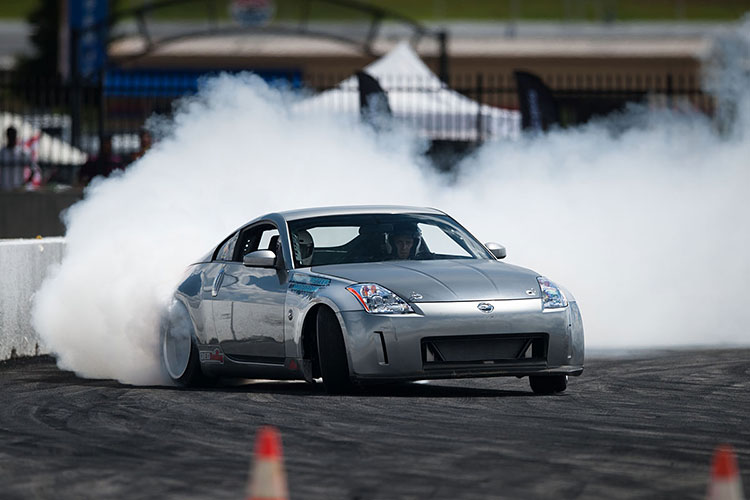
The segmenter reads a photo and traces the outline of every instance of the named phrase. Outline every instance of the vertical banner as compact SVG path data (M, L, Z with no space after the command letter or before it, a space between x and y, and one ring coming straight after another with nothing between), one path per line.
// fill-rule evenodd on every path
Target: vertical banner
M514 75L516 80L520 111L522 116L522 130L537 132L547 131L552 126L560 123L558 104L550 89L543 82L539 77L530 73L515 70Z
M387 94L376 79L371 75L363 71L358 71L356 74L358 82L360 110L360 115L363 122L368 123L378 130L387 125L388 118L392 117L392 111L390 107Z
M76 72L78 76L84 79L90 79L96 77L99 71L105 64L107 57L107 47L109 4L109 0L68 0L68 16L71 50L71 73Z

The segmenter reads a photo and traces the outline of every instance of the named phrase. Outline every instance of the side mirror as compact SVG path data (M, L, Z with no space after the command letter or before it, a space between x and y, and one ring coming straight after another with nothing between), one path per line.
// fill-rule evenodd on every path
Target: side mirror
M505 258L507 254L505 247L497 243L489 242L484 245L495 257L497 259L501 259Z
M258 250L246 254L243 259L243 264L248 267L275 268L276 256L274 252L270 250Z

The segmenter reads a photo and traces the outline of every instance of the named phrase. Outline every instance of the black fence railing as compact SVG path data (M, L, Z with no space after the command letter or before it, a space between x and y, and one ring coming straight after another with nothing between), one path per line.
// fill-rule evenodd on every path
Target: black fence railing
M141 132L147 119L154 114L170 116L175 99L198 91L197 75L151 74L146 77L130 77L126 74L108 74L94 84L65 84L56 80L24 76L11 72L0 72L0 128L4 131L11 126L18 129L20 143L33 150L35 161L45 172L45 181L73 184L80 182L78 174L86 161L99 154L102 144L110 139L113 152L123 166L137 156L141 145ZM513 140L522 133L521 109L516 82L513 75L483 74L453 75L448 86L437 79L413 79L387 76L379 79L394 117L433 141L471 144L492 140ZM550 87L561 126L572 126L625 107L628 103L637 102L652 108L691 109L713 117L716 102L712 96L703 92L695 78L665 74L656 76L586 75L542 75L544 83ZM312 95L297 105L301 111L360 114L360 98L357 80L339 75L315 75L304 78L299 76L287 85ZM285 75L272 75L271 81L286 80Z

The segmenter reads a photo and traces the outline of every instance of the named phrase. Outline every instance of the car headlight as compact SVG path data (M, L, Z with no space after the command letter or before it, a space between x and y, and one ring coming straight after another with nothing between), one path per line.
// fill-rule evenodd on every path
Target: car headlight
M354 285L347 288L359 301L368 313L377 314L400 314L413 312L413 310L403 299L384 287L376 284L368 283Z
M542 298L543 304L542 302L543 309L554 309L567 307L568 303L567 299L561 289L553 282L547 278L542 276L537 277L541 290Z

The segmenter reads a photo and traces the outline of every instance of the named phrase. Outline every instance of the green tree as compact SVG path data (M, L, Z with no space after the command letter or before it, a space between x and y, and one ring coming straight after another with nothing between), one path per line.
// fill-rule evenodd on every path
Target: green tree
M36 6L27 17L27 21L31 28L30 38L34 49L34 54L18 58L17 68L20 73L39 76L54 77L59 77L58 57L61 11L62 6L68 3L60 0L36 0ZM112 17L120 3L119 0L109 0L109 12Z
M27 19L32 31L30 37L34 50L34 55L20 57L17 66L18 71L22 73L50 77L59 75L57 64L58 59L59 32L61 1L57 0L37 0L35 9L30 12Z

